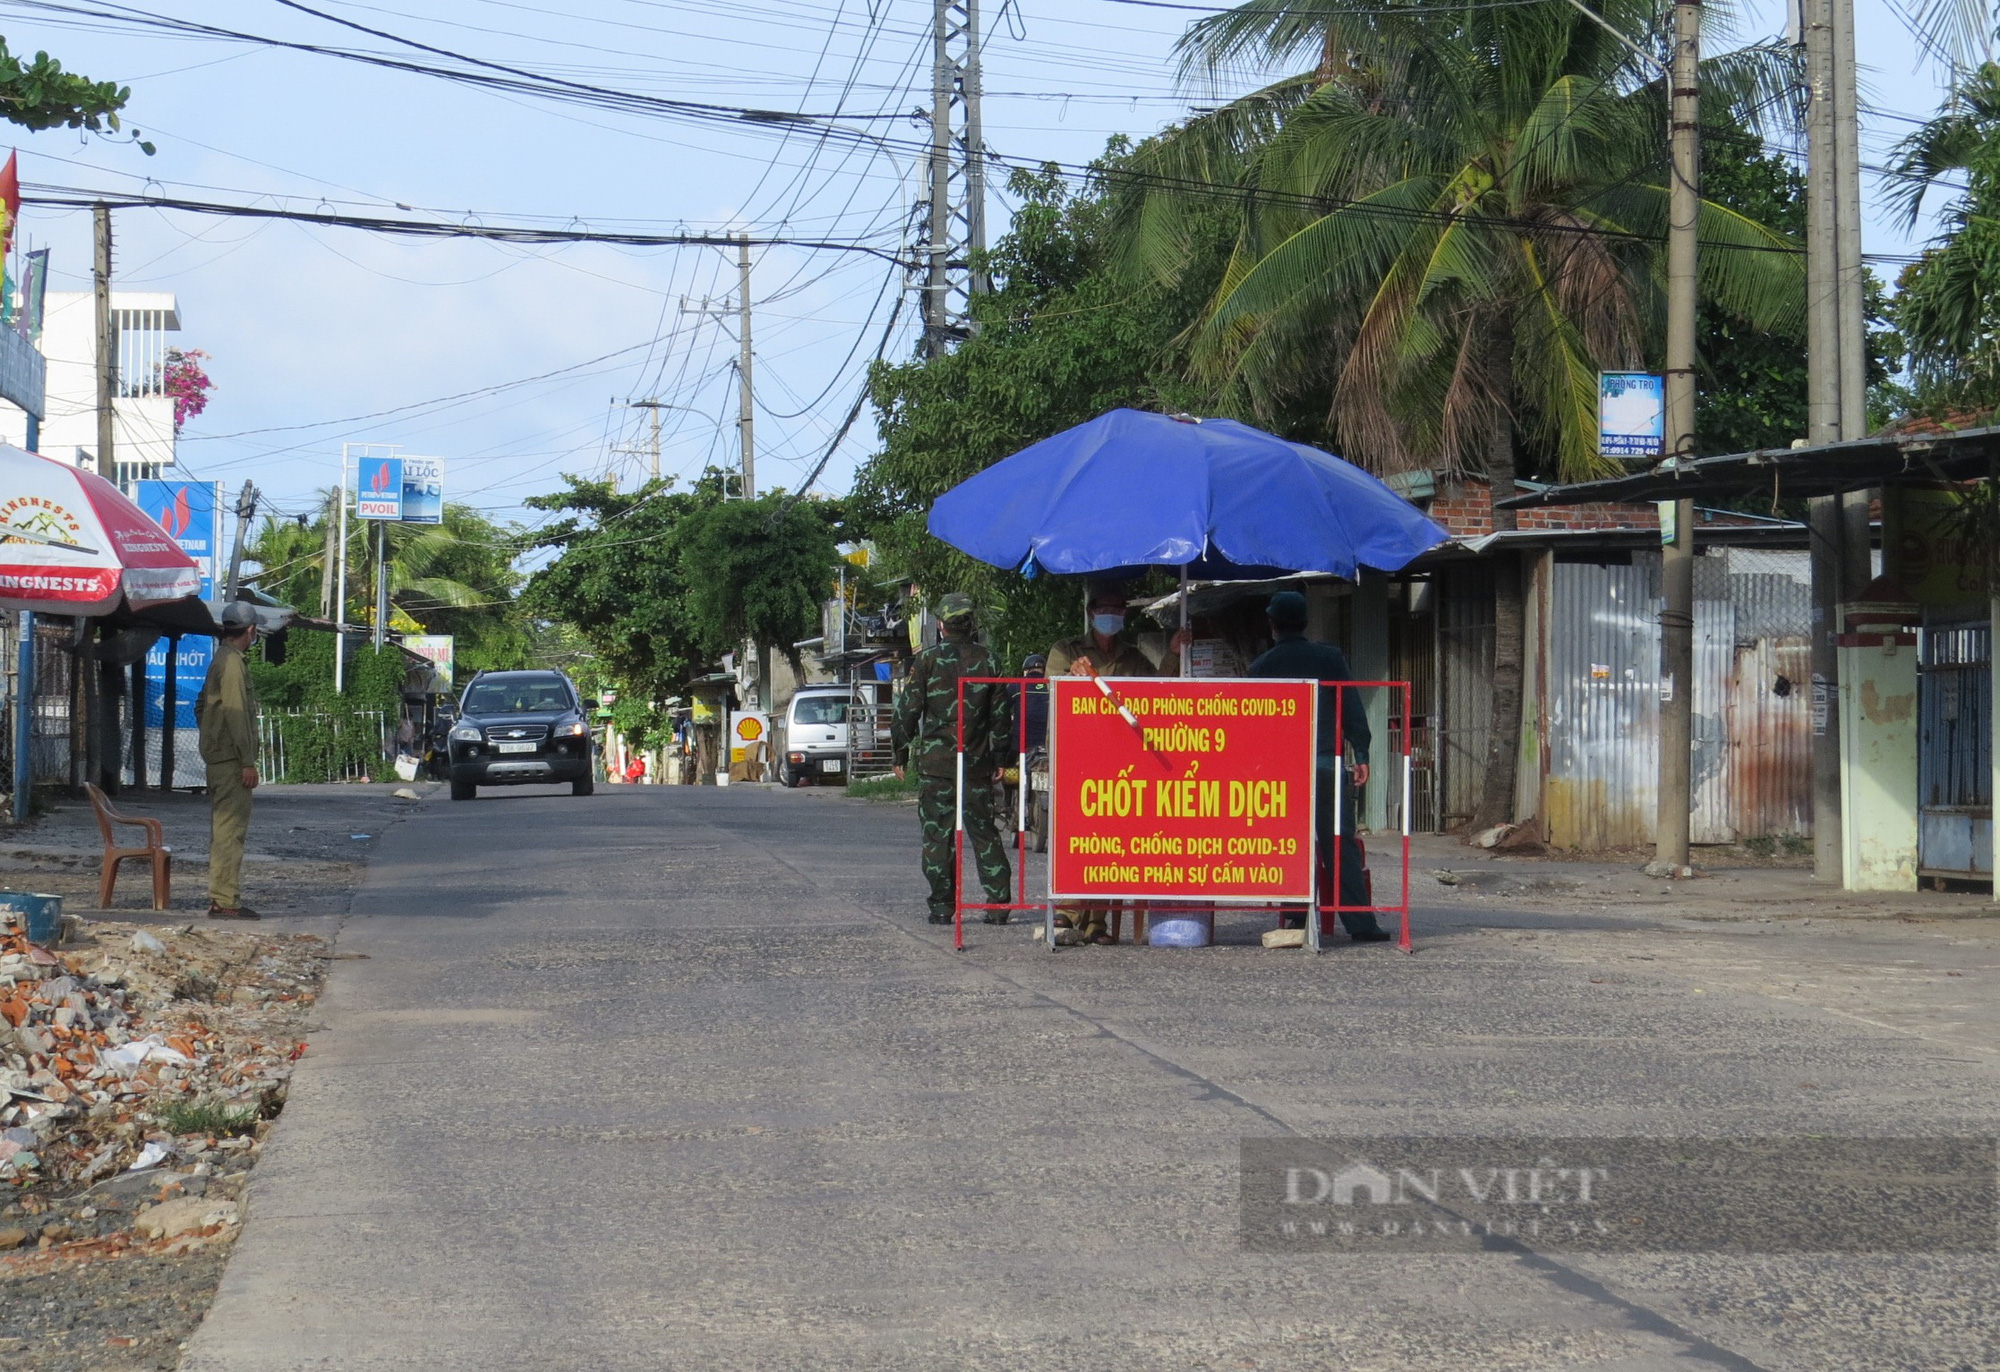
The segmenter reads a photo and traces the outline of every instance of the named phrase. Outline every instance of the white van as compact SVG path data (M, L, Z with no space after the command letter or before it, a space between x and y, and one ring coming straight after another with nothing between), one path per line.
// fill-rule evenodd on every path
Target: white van
M796 788L811 779L845 783L848 764L849 738L848 711L853 688L845 683L800 687L792 697L784 715L776 751L780 783Z

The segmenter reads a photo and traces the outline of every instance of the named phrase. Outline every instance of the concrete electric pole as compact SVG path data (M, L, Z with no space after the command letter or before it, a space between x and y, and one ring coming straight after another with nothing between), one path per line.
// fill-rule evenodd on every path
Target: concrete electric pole
M751 300L751 265L749 236L747 232L741 236L738 247L739 289L738 295L739 371L739 409L741 494L744 499L754 499L756 494L753 389L753 370Z
M645 448L618 447L613 450L616 454L646 457L649 480L657 481L660 476L662 444L660 413L663 408L674 408L654 397L623 402L626 408L649 410L649 441ZM616 468L613 473L615 483Z
M258 497L254 484L246 480L241 489L235 506L236 526L222 600L225 605L236 599L240 581L240 569L250 521L254 518Z
M110 207L101 201L93 206L97 448L96 473L108 481L116 482L114 445L117 348L111 299L112 236Z
M1808 442L1815 446L1866 436L1866 348L1860 232L1858 116L1852 0L1801 0L1799 36L1803 45L1807 86L1808 217L1807 238ZM1813 628L1811 651L1812 681L1814 877L1822 882L1842 881L1842 816L1836 637L1840 604L1871 578L1867 492L1809 500Z
M1670 175L1665 421L1668 460L1678 463L1694 456L1696 401L1697 241L1700 169L1698 72L1701 17L1701 0L1676 0L1673 9L1673 45L1669 69ZM1672 537L1662 545L1663 605L1661 624L1660 774L1656 820L1656 863L1678 868L1687 865L1691 806L1691 748L1694 603L1694 506L1691 499L1675 500Z
M984 254L986 239L979 25L977 0L933 0L933 81L928 178L927 262L922 304L924 349L933 355L969 331L969 298L990 288L987 273L973 261Z

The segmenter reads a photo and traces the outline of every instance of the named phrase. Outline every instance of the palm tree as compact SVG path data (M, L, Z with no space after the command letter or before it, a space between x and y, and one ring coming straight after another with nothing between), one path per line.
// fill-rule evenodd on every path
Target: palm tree
M1136 262L1157 274L1173 273L1190 209L1222 182L1243 206L1235 256L1191 338L1201 375L1266 420L1302 395L1324 396L1326 429L1346 454L1382 473L1420 468L1485 475L1496 502L1513 493L1519 453L1572 480L1618 470L1596 451L1597 373L1656 357L1664 309L1665 95L1631 47L1564 1L1300 10L1255 0L1193 26L1182 46L1191 72L1312 54L1316 67L1232 102L1141 148L1124 170L1126 237ZM1700 215L1702 290L1713 302L1762 330L1796 332L1803 312L1803 260L1788 237L1706 201ZM1497 560L1494 719L1478 823L1510 817L1520 721L1521 601L1518 561ZM1790 52L1766 45L1703 63L1704 98L1754 128L1789 101ZM1658 8L1648 0L1606 0L1604 22L1657 49ZM1494 509L1495 528L1512 528L1512 512Z
M460 658L474 666L514 665L528 650L528 629L514 599L524 579L512 566L524 543L517 531L493 523L469 507L447 503L441 525L390 524L385 530L391 606L428 630L461 637ZM329 536L328 520L337 518L337 493L329 491L318 519L266 517L246 551L247 581L288 604L329 618L336 568L326 564L328 553L336 549L337 537ZM372 623L378 532L371 524L349 517L347 535L346 619L351 623Z
M1911 368L1921 403L1946 408L1991 406L2000 393L2000 309L1994 303L2000 235L1994 217L2000 206L2000 65L1989 62L1960 75L1939 114L1900 143L1894 160L1892 192L1910 227L1918 221L1927 194L1947 178L1963 178L1944 214L1938 239L1900 279L1894 310L1910 354Z

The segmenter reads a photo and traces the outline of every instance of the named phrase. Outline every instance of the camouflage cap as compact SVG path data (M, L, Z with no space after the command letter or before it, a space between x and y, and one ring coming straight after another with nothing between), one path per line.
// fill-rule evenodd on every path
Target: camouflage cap
M973 615L975 607L971 596L960 591L944 595L938 602L936 613L941 620L949 621L967 618Z

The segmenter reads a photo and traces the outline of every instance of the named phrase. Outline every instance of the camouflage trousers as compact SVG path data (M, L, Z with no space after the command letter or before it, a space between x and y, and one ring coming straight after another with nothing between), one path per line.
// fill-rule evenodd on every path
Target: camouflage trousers
M958 874L955 860L954 825L955 784L953 778L924 776L919 778L918 811L922 835L922 868L929 887L930 912L949 914L954 907L954 881ZM996 830L991 782L968 779L965 800L965 828L968 847L975 860L988 904L1013 902L1011 869L1004 844Z

